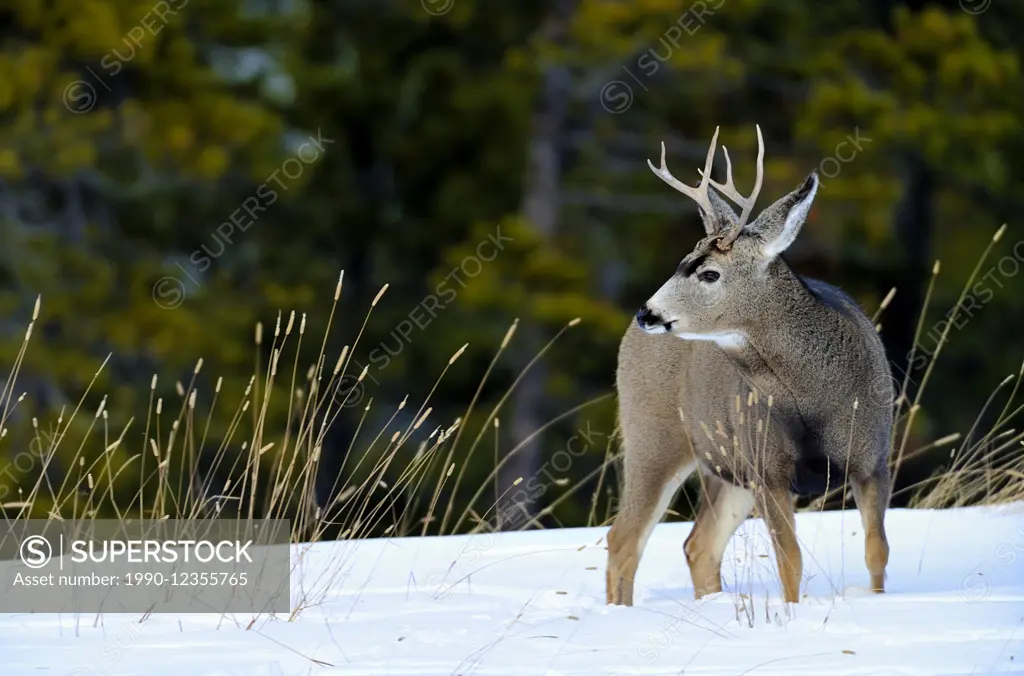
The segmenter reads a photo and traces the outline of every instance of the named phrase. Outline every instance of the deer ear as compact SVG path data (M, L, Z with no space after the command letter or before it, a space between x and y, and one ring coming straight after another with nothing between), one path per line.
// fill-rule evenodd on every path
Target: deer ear
M816 172L812 172L799 188L767 207L747 229L762 240L762 253L765 259L771 259L783 252L792 244L800 230L809 212L819 185L819 181Z
M713 235L734 227L738 222L738 217L733 209L714 189L709 186L707 192L709 202L715 213L706 214L702 208L698 207L707 235Z

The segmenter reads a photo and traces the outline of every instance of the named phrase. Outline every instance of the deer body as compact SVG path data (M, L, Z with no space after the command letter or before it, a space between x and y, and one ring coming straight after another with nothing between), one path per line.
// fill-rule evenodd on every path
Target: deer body
M709 180L713 141L697 198L708 236L681 263L677 271L640 311L621 342L617 375L625 481L619 512L608 538L607 602L633 604L633 582L646 541L684 479L698 468L703 492L696 522L684 548L697 598L720 590L721 557L730 537L756 504L771 533L785 601L798 602L802 564L793 515L792 494L819 494L850 481L864 523L867 561L873 590L882 592L888 553L883 521L889 495L888 449L892 418L892 385L884 350L870 319L840 289L796 275L779 255L795 237L819 186L813 174L797 189L768 208L750 226L745 224L760 184L750 198L739 197L732 186L730 165L726 187ZM741 218L715 193L706 190L709 182L745 208ZM661 178L675 186L662 160Z

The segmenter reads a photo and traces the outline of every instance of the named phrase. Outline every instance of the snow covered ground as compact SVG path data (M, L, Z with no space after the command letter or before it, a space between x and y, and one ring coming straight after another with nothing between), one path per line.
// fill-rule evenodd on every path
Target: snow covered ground
M319 544L296 549L292 596L309 604L295 619L260 617L248 629L252 616L155 615L140 623L138 616L77 617L49 615L0 615L0 676L145 676L349 674L429 675L438 674L645 674L926 675L1024 674L1024 505L944 511L889 510L887 518L891 555L886 595L867 594L860 521L856 512L799 515L798 528L803 547L806 596L799 606L783 606L763 522L750 519L733 538L723 567L727 591L695 603L681 546L692 524L664 524L655 529L638 574L635 608L607 607L604 602L605 529L582 529L442 538L417 538Z

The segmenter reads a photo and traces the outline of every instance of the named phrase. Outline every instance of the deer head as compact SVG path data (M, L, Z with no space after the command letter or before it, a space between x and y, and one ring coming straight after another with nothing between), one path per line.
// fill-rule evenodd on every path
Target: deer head
M659 289L637 313L637 322L647 333L672 333L683 339L716 341L725 348L745 344L750 321L760 315L766 300L787 291L779 287L791 283L792 276L784 274L785 265L777 258L795 239L809 211L819 185L816 173L812 172L802 185L767 208L752 222L748 222L762 185L764 149L763 138L757 126L758 152L755 186L748 196L741 195L734 185L731 162L727 151L723 146L726 162L726 183L722 184L710 179L718 134L717 127L709 148L699 184L693 188L676 179L666 167L664 142L661 148L661 166L656 167L648 160L651 170L666 183L696 202L707 234L680 263L675 274ZM741 208L739 216L717 191Z

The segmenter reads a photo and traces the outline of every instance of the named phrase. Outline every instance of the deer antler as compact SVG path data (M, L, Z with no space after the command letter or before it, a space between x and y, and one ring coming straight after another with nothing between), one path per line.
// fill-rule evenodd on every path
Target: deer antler
M752 211L762 185L764 169L763 165L764 155L764 145L760 127L756 124L756 130L758 141L758 150L755 185L751 193L745 197L739 193L734 184L731 162L727 149L723 145L723 150L726 161L726 181L725 186L711 179L712 185L740 207L742 211L737 224L731 231L718 241L717 245L719 249L724 251L729 249L745 225Z
M648 158L648 164L652 171L667 184L695 201L705 213L710 215L714 213L708 194L709 176L713 163L719 129L717 126L707 154L701 182L696 188L691 187L676 179L668 170L666 163L666 151L664 142L661 143L661 168L656 168Z
M661 166L657 169L649 159L647 164L655 174L673 188L694 200L706 214L712 214L713 210L708 195L708 185L713 186L743 209L736 226L726 234L719 237L717 244L719 249L725 251L729 249L744 227L752 211L763 182L763 170L764 148L763 139L759 125L756 126L759 150L757 161L757 174L754 188L750 195L745 197L739 193L734 184L731 162L727 149L723 146L726 162L726 181L724 185L710 179L719 130L717 126L711 141L703 170L699 170L702 178L698 186L693 188L676 179L667 169L665 158L665 143L661 143Z

